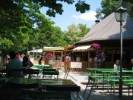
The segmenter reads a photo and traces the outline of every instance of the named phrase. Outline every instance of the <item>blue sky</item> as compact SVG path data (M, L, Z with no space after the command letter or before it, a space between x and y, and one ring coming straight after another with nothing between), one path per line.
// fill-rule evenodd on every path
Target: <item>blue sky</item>
M61 27L62 31L67 30L67 27L72 24L76 24L76 25L80 23L82 24L86 24L87 26L91 28L95 23L96 17L95 18L96 13L96 9L99 8L101 8L101 1L103 0L85 0L86 3L90 4L90 10L85 12L85 13L76 12L76 10L75 5L69 5L65 3L64 2L63 7L64 11L62 15L56 14L56 16L55 17L51 17L47 16L46 17L50 18L51 20L55 22L55 26L57 26ZM46 15L46 12L45 12L47 8L42 8L41 11L44 15ZM78 0L76 0L77 3Z

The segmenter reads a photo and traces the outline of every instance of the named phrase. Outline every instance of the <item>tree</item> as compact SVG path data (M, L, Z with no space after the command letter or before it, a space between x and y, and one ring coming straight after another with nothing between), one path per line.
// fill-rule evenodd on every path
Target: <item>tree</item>
M60 27L55 26L52 32L51 43L52 41L51 45L52 43L52 46L62 46L66 45L66 41L65 43L64 38L65 37L64 33L61 29Z
M1 21L0 28L1 26L0 34L1 32L0 39L1 39L0 46L1 47L0 50L4 52L8 52L10 50L20 51L27 50L31 49L35 42L34 40L37 40L36 35L37 29L36 31L35 27L38 28L47 27L44 29L49 30L49 26L50 28L53 24L53 22L48 19L42 14L41 15L40 10L39 12L40 7L39 5L32 2L29 1L31 0L21 0L23 1L15 0L7 0L9 1L0 0L0 23Z
M75 7L76 7L76 11L80 11L82 13L86 11L87 10L89 10L90 6L89 4L85 3L85 1L81 0L77 0L77 1L76 4L75 2L76 0L33 0L33 2L38 4L42 6L41 7L45 6L43 7L48 7L47 14L46 12L47 15L55 17L56 14L59 13L57 14L62 14L63 10L64 12L63 7L63 3L72 4L75 3Z
M53 17L57 14L62 14L63 10L62 3L65 2L69 4L71 4L75 2L72 0L0 0L0 23L1 21L0 28L0 51L2 51L2 58L5 58L8 51L13 50L18 51L16 52L21 52L29 50L31 50L33 47L38 48L45 46L53 46L66 44L63 41L64 36L61 31L60 28L54 27L53 26L54 23L48 19L42 14L41 14L39 9L42 7L48 7L48 10L46 14ZM89 4L87 4L84 2L82 2L79 0L75 5L77 11L84 12L87 10L89 10ZM5 59L2 60L6 63Z
M30 37L32 37L30 42L30 46L32 47L41 48L45 46L50 46L51 44L51 43L50 39L52 35L52 31L54 28L53 23L54 25L54 22L44 16L44 15L40 13L36 16L38 16L38 21L36 23L37 25L35 29L34 27L34 34Z
M124 2L133 4L133 1L131 0L123 0Z
M85 36L90 30L91 29L86 27L88 26L85 24L78 24L78 26L77 26L80 32L80 35L79 35L81 38Z
M84 13L85 11L90 9L90 5L85 2L85 0L0 0L0 7L2 8L6 8L10 7L9 8L13 7L17 5L20 5L21 3L21 7L27 8L27 5L32 4L37 4L42 7L47 7L48 9L46 14L50 16L56 17L54 16L57 14L62 14L64 12L63 7L63 3L71 4L75 4L76 10L77 11L81 11L79 12Z
M97 12L96 18L97 17L99 19L103 19L102 15L104 14L104 18L110 14L115 11L121 6L122 6L128 9L128 12L131 17L133 17L133 12L132 14L133 8L133 1L131 0L123 0L122 4L120 1L121 0L102 0L101 5L102 5L102 9L97 9L96 13Z
M123 5L124 7L124 4L127 9L130 16L133 17L133 12L132 14L133 10L133 0L123 0Z
M0 51L4 52L2 53L6 53L10 50L14 50L18 52L32 49L32 47L42 47L43 45L47 45L47 46L60 44L61 45L62 40L56 38L55 40L56 35L60 35L63 39L64 37L62 33L59 28L53 27L53 25L54 23L48 19L42 14L40 12L40 8L43 7L48 7L47 13L46 14L53 17L57 14L62 14L63 10L63 3L73 4L74 2L76 9L76 11L80 11L82 13L89 9L89 4L86 4L85 1L77 0L79 1L69 0L0 0L0 23L1 21L0 28L1 28L0 33ZM57 44L54 44L56 43L52 41L58 41Z
M62 32L61 28L56 26L52 26L48 28L50 29L49 30L44 27L40 28L38 29L40 30L37 30L35 38L37 40L32 40L35 47L37 48L41 48L45 46L62 46L66 45L66 41L65 43L64 38L65 37L64 32Z
M65 31L64 34L65 35L64 40L66 41L67 45L69 45L73 44L77 42L82 38L89 32L90 28L87 28L86 24L77 24L79 25L71 24L73 25L68 26L68 31Z
M14 49L18 51L26 48L28 39L29 39L29 35L28 34L32 33L32 30L30 29L32 25L32 23L28 23L31 21L29 17L27 16L26 15L25 11L20 8L22 7L18 6L14 5L15 6L11 6L11 8L1 8L0 13L0 19L1 25L0 23L1 31L0 29L1 36L0 34L1 39L0 46L1 51L2 51L6 52L10 50L14 50ZM26 34L21 34L24 33Z

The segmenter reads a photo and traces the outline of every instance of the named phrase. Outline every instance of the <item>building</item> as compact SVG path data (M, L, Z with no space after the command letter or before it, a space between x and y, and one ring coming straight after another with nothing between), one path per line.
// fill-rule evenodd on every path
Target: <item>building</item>
M76 47L84 45L85 46L89 46L94 43L99 44L100 44L101 48L97 50L98 49L94 49L92 50L88 49L88 55L87 53L88 59L87 58L88 62L89 63L85 64L87 65L82 67L95 67L93 62L93 64L89 61L94 61L97 54L98 53L100 53L104 51L106 55L106 60L105 67L113 67L113 65L116 60L116 59L120 59L120 23L118 22L116 22L115 15L115 13L112 13L103 20L94 26L93 27L88 34L84 37L77 43L74 45L78 46ZM129 68L130 64L130 59L133 58L133 24L133 19L128 16L126 21L124 22L123 23L123 27L122 31L123 37L123 66L121 67L128 68Z

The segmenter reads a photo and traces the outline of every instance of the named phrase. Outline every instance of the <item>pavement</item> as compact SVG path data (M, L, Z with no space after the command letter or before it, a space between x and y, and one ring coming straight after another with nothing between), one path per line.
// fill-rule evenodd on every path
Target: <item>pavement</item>
M84 96L83 97L83 93L86 87L86 85L88 81L88 76L85 76L83 73L79 72L81 73L77 73L69 72L69 74L67 78L68 79L70 79L74 81L77 85L81 87L81 91L79 93L79 99L77 100L133 100L133 97L131 93L128 97L128 93L127 92L122 95L122 98L119 98L118 92L117 90L115 94L111 93L113 92L109 92L106 90L100 89L100 87L96 88L95 86L94 90L93 88L91 93L88 99L88 93L89 95L92 84L89 84L89 87L88 87L86 92ZM63 70L60 70L60 73L59 78L64 78L65 72L64 74Z

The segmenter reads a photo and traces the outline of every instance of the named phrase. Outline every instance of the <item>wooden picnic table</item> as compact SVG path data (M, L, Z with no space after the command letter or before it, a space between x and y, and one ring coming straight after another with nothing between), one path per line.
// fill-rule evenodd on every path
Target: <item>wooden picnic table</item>
M121 76L113 75L113 73L119 73L120 71L121 70L116 70L112 68L87 68L89 74L90 73L89 75L88 73L88 77L91 77L89 78L88 78L88 82L84 91L83 95L84 95L89 84L89 82L90 78L93 79L95 79L93 80L97 82L97 83L94 82L94 84L93 83L89 94L88 97L89 99L90 94L92 89L95 84L99 85L98 84L98 80L100 78L104 79L103 80L102 84L103 82L103 91L104 89L105 80L110 79L111 79L111 78L115 80L115 78L118 82L118 80L120 77ZM123 81L128 81L126 80L125 79L133 77L128 75L124 75L121 77L125 80ZM123 73L133 73L133 70L122 70Z
M72 81L73 80L67 79L35 79L23 78L9 77L11 78L6 78L6 82L5 80L6 84L10 85L9 84L16 86L20 86L19 85L24 87L25 85L25 88L28 84L28 87L31 83L31 85L34 84L38 84L38 88L42 90L40 91L46 91L50 93L54 91L55 92L60 92L60 96L64 91L65 93L68 92L68 96L69 94L71 98L71 92L76 92L77 94L77 100L78 98L78 93L80 90L80 86L79 86Z

